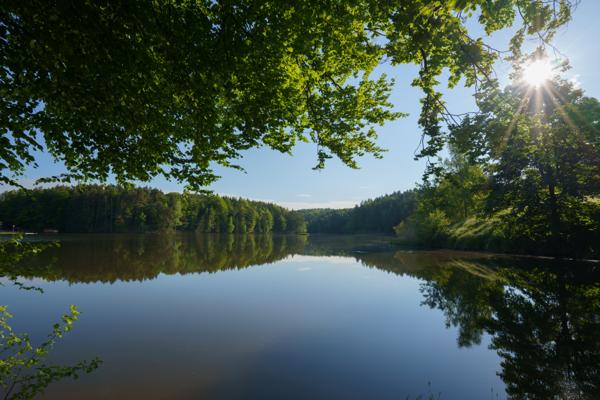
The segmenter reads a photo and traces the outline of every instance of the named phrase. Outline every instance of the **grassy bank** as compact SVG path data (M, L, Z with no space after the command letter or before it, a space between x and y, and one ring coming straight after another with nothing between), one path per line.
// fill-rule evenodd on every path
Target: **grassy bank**
M487 251L503 253L522 254L541 256L553 256L554 250L548 242L541 242L535 238L511 234L510 226L504 218L509 211L503 211L489 217L479 216L471 216L460 222L452 224L442 215L431 214L426 220L410 218L396 228L397 235L395 243L400 245L424 248L445 248L449 249ZM568 250L565 255L570 257L600 259L600 243L584 248L573 248L571 255Z

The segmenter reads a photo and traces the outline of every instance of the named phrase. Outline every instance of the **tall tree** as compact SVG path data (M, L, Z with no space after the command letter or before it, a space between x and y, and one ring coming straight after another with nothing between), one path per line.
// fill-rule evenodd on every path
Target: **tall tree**
M584 96L583 91L569 82L557 77L540 86L523 85L518 83L501 90L494 85L486 88L478 99L479 113L451 129L451 140L455 148L473 162L484 166L492 181L487 205L491 211L510 210L505 215L511 235L544 247L556 255L590 254L590 247L600 242L600 111L600 102L596 99Z

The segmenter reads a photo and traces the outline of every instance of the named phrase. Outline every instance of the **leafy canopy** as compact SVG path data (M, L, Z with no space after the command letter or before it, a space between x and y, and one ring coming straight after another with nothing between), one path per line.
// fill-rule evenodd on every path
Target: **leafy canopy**
M11 184L27 165L35 165L35 151L46 149L66 166L68 173L53 180L74 178L104 180L112 173L119 182L150 179L158 175L188 183L195 190L217 179L210 167L216 163L231 167L242 150L262 146L289 153L298 140L317 144L317 168L322 168L327 159L335 156L351 167L356 167L356 157L369 153L379 157L383 150L376 145L376 126L400 117L388 100L393 81L386 76L372 77L373 68L387 60L394 64L419 64L421 68L413 84L424 91L420 123L429 139L421 155L434 155L443 144L440 126L446 109L436 87L443 68L450 70L450 87L463 78L470 87L489 75L498 53L479 38L471 38L465 24L475 18L487 34L513 25L518 15L520 25L510 47L516 54L525 35L536 34L548 40L559 26L567 22L576 0L549 1L531 0L376 1L360 0L328 1L106 1L59 2L7 0L0 4L0 180Z

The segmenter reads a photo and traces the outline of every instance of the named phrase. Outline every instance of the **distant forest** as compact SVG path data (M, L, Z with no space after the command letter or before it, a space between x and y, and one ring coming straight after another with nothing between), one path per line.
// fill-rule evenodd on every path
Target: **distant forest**
M300 210L307 224L308 232L315 233L378 233L393 234L395 226L406 219L414 210L416 206L416 194L414 190L402 192L398 191L391 194L364 201L359 205L350 209L316 209Z
M39 232L50 229L68 233L148 232L166 230L177 230L213 233L305 233L306 225L301 215L273 204L248 200L210 195L170 193L166 194L156 189L142 188L127 188L110 185L81 185L74 187L60 186L48 189L18 190L6 192L0 195L0 218L4 229L30 230Z
M343 234L360 233L379 233L392 234L394 226L404 220L415 210L415 191L399 192L368 200L351 209L316 209L292 211L270 203L207 194L171 193L166 194L157 189L143 188L128 188L111 185L80 185L75 187L61 186L47 189L15 190L0 194L0 221L4 230L25 230L39 232L51 230L67 233L151 232L167 230L192 231L210 233L335 233Z

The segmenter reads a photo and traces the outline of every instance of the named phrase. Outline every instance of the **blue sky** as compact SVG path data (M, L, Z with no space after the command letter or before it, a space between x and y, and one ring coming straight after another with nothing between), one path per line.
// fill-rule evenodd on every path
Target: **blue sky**
M392 67L386 64L378 69L395 78L396 82L391 98L396 110L409 113L408 117L389 123L378 129L379 135L378 144L389 150L381 160L366 156L359 160L360 170L349 169L336 159L330 160L323 171L315 171L311 169L316 163L316 146L312 144L299 144L294 150L292 157L266 148L248 150L239 162L246 172L223 168L215 168L221 179L209 188L217 193L273 202L292 208L331 207L335 208L350 207L364 200L395 191L412 188L420 180L424 167L424 161L414 161L414 153L419 143L421 133L417 122L421 92L409 85L417 71L417 66L402 66ZM578 81L589 96L600 97L600 83L598 79L598 67L600 59L600 1L583 0L573 15L573 21L559 32L553 44L570 60L572 67L567 76ZM445 90L447 104L453 112L474 111L473 89L459 87L450 91ZM38 154L39 168L27 170L22 180L26 185L41 177L54 175L63 171L62 166L53 162L47 154ZM502 31L485 40L497 48L506 50L511 31ZM157 178L146 185L166 191L182 191L183 185ZM506 81L510 65L500 62L497 66L497 75ZM473 34L478 36L482 34L474 30Z

